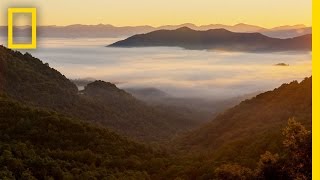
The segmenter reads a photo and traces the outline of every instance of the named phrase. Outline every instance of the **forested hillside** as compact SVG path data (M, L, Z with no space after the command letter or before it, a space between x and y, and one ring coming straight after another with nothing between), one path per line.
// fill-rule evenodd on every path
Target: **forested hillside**
M20 101L36 106L51 109L68 115L72 117L80 118L91 122L95 122L111 128L116 131L131 137L151 141L167 139L171 136L181 131L195 127L198 123L195 117L187 116L181 116L180 112L161 107L151 107L133 97L129 94L119 89L113 84L99 81L92 83L86 87L84 91L79 93L75 85L59 72L43 63L39 59L32 57L29 53L23 54L10 50L1 46L0 49L0 81L2 91L11 97Z
M79 93L81 97L93 102L100 108L107 112L115 117L116 121L109 121L107 125L119 131L129 136L134 134L134 137L144 137L149 139L158 140L164 137L169 138L169 135L173 135L184 130L197 126L198 122L193 121L191 117L184 116L179 110L175 111L169 109L163 106L159 107L149 106L145 103L135 98L130 94L122 90L117 88L114 84L101 81L94 81L86 86L84 90ZM100 119L105 119L109 116L97 117Z
M31 178L44 179L50 178L59 179L65 178L84 179L88 179L92 178L103 179L103 178L112 179L122 178L149 179L151 175L157 172L157 169L152 169L154 163L166 155L161 151L156 151L150 147L132 141L122 137L104 128L89 124L77 119L72 119L58 113L51 111L46 111L35 108L30 108L7 97L0 95L0 175L1 179L6 178L11 179L14 177L17 179L33 179Z
M9 98L4 95L0 95L0 175L1 179L128 179L221 179L289 179L300 176L306 179L310 179L311 167L311 144L310 133L301 125L292 119L284 130L284 148L279 147L287 155L281 156L267 152L262 154L254 169L241 166L230 161L221 161L221 166L202 158L197 158L197 154L186 156L167 147L170 151L157 147L140 144L122 137L106 129L82 121L78 119L72 119L53 111L47 111L36 108L31 108Z
M312 78L307 78L300 83L296 81L283 85L275 90L263 93L249 100L244 101L238 105L222 113L208 124L192 132L187 134L178 140L179 148L187 152L209 153L209 157L219 162L231 161L251 166L255 166L256 162L259 158L260 154L267 150L281 153L281 147L282 139L281 131L286 125L288 119L293 118L297 121L302 123L308 130L311 130L312 110Z

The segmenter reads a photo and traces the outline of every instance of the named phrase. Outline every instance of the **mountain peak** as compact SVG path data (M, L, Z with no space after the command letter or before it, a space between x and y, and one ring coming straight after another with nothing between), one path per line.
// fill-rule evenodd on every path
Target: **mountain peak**
M109 82L106 82L101 80L97 80L93 82L88 84L87 85L85 88L85 90L95 89L104 90L111 91L109 90L115 91L119 91L121 90L117 88L116 85Z
M182 26L184 27L181 27L175 30L178 31L196 31L186 26Z
M233 26L252 26L244 23L243 23L239 23Z

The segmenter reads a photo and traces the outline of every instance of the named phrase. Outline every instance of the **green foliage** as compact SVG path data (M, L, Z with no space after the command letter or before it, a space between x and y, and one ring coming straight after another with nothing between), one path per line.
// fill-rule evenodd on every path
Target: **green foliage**
M293 119L289 119L287 127L283 130L283 134L285 138L284 142L283 142L285 149L287 153L287 160L286 164L285 169L288 172L289 176L295 179L299 179L303 180L308 179L312 179L312 173L311 175L312 169L312 137L311 132L307 130L302 124L298 122Z
M160 160L168 155L163 152L152 148L146 145L140 144L119 136L113 132L78 120L72 119L51 111L46 111L28 107L4 97L0 97L0 173L1 177L10 179L14 177L17 179L41 179L46 178L61 179L71 177L78 179L88 179L92 178L100 179L107 176L113 177L116 179L148 179L159 170L151 168L155 160L162 162L158 164L157 168L164 168L167 160Z
M230 164L226 164L222 165L215 170L216 176L219 179L245 179L278 180L289 180L293 179L298 180L311 180L312 165L311 161L312 150L311 152L312 146L311 135L309 131L307 131L303 125L293 119L289 119L288 124L283 130L283 134L284 138L283 143L283 149L284 155L280 156L277 154L273 154L268 151L261 155L259 160L254 170L252 171L245 167L238 165Z
M256 172L256 176L260 178L258 179L267 179L265 180L272 179L284 179L282 173L282 168L279 163L279 155L277 154L273 154L268 151L266 151L265 154L262 154L259 161L257 165Z
M295 81L291 83L283 85L275 90L263 93L249 100L244 101L238 105L220 114L210 123L181 137L174 142L178 148L187 153L208 154L207 157L216 162L231 161L235 163L241 163L253 168L261 155L267 150L274 152L282 153L282 138L281 129L285 127L288 119L294 117L309 130L311 128L312 92L312 78L307 78L300 83Z
M253 173L251 169L244 167L241 166L237 164L225 164L215 169L215 174L217 179L224 180L232 180L236 179L241 180L252 179L253 175Z

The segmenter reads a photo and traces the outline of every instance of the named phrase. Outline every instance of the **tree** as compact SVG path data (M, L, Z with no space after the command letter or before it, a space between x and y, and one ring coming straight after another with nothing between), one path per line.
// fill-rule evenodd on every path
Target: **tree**
M1 179L5 180L9 180L14 179L13 173L10 171L5 167L0 170L0 175Z
M289 174L292 179L299 179L303 180L312 178L312 139L311 132L305 129L305 128L302 124L298 122L293 118L289 119L287 127L283 129L283 134L286 140L282 141L287 153L287 160L286 164L284 168Z
M279 179L284 179L285 175L283 173L281 169L281 166L279 162L279 155L277 154L272 154L271 152L267 151L259 157L261 158L260 159L257 165L257 169L255 170L256 176L259 179L264 179L268 180L270 179L274 180Z
M215 174L217 179L226 180L235 180L233 179L243 180L252 179L252 176L253 174L251 169L241 166L237 164L224 164L217 168L216 167Z

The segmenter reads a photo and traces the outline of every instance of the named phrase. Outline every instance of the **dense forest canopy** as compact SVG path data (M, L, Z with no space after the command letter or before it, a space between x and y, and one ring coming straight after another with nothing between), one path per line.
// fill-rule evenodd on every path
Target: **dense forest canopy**
M278 151L282 141L281 136L281 129L286 126L287 120L293 117L304 125L309 130L311 130L312 110L312 77L304 79L301 83L294 81L288 84L284 84L278 88L268 92L263 93L249 100L244 101L238 105L222 113L210 123L181 137L178 141L178 147L189 152L200 152L202 151L213 154L215 160L224 161L232 161L245 163L248 165L254 165L260 154L266 149L274 151Z

